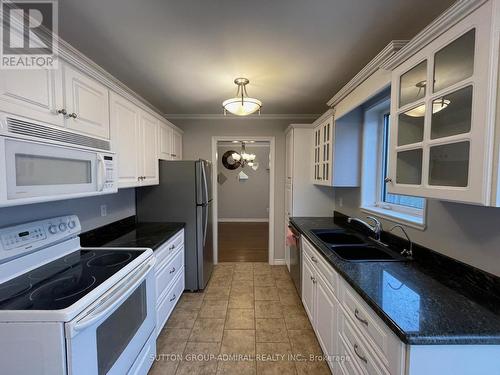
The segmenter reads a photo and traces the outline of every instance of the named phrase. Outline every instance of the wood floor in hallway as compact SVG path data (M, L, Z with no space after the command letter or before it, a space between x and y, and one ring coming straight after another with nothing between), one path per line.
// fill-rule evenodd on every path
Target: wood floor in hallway
M251 374L301 375L312 374L317 375L330 374L329 366L321 358L322 352L293 283L285 266L271 266L266 263L222 263L216 266L208 286L203 293L184 293L160 335L157 342L157 357L149 375L226 374L242 375Z
M269 223L265 222L219 222L218 233L219 242L218 249L218 258L219 262L268 262Z

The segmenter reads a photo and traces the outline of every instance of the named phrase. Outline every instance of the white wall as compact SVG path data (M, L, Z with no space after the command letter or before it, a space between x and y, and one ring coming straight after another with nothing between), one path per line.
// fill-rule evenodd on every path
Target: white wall
M218 182L218 217L221 219L268 219L269 215L268 211L269 205L269 182L270 176L269 169L269 157L270 147L266 145L251 146L250 144L246 145L246 152L256 154L256 162L259 163L259 168L255 170L248 166L231 170L225 168L222 163L222 157L225 152L231 150L240 152L242 146L237 144L233 146L218 146L218 173L224 175L226 179L223 183ZM248 180L239 180L238 175L242 171L248 176Z
M182 120L176 119L175 124L184 130L183 141L183 158L187 160L200 158L211 160L212 154L211 146L212 136L275 136L275 142L276 166L275 171L275 209L274 220L275 246L274 250L275 254L275 259L284 259L284 197L285 175L285 137L284 132L287 126L291 123L304 121L283 120L235 119L208 119Z
M121 190L115 194L84 198L66 200L28 205L0 208L0 227L8 226L20 223L63 215L74 214L78 216L81 222L83 232L130 216L135 215L135 192L134 188ZM107 206L107 217L100 217L100 207L103 203Z

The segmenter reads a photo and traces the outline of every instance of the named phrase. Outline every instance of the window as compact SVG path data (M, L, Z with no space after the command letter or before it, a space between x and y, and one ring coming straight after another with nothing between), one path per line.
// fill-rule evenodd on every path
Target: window
M363 211L400 223L420 228L424 227L425 212L426 202L424 198L389 193L385 180L388 174L389 154L389 138L390 122L389 109L390 101L386 98L370 106L365 106L364 113L363 146L362 208Z

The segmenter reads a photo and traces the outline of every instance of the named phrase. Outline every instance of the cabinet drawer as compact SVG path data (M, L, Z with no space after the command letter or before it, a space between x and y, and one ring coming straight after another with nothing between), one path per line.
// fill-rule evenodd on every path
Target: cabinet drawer
M402 361L403 351L403 344L392 332L385 324L350 286L343 279L341 287L341 302L346 314L369 344L385 366L391 369L391 373L399 369Z
M154 253L156 258L157 269L161 268L164 263L169 257L171 255L184 244L184 231L183 229L177 233L174 237L164 244L157 249L156 249Z
M302 241L302 248L303 256L309 259L316 269L327 282L328 287L332 290L335 295L338 296L339 290L339 277L337 273L333 270L332 266L325 261L323 257L305 237L301 235Z
M344 344L347 350L350 351L350 356L356 363L362 371L362 373L372 375L386 375L390 374L383 364L378 360L377 355L373 352L371 347L364 342L364 341L356 331L348 318L343 314L341 314L339 328L341 338L344 340Z
M343 337L339 333L338 338L338 350L341 357L334 365L334 374L351 375L362 375L362 372L357 365L354 358L353 353L346 347L348 347Z
M184 262L184 253L183 249L180 249L169 262L157 268L155 275L156 283L156 290L157 302L162 299L167 290L170 286L171 282L176 278L179 273L183 274Z
M160 302L157 306L157 318L156 335L158 336L163 328L172 311L182 294L184 290L184 272L181 272L174 281L171 288L167 291Z

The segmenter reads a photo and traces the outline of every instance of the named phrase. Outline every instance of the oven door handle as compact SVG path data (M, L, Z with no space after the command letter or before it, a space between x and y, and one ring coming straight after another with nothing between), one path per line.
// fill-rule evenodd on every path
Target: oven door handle
M111 294L102 299L96 308L83 318L79 320L71 327L71 331L76 333L83 330L97 322L118 306L135 290L137 286L141 284L146 277L148 273L154 266L155 262L155 258L154 257L135 272L130 279L121 285Z
M98 192L102 192L104 188L106 180L106 167L104 158L101 154L97 154L98 158L98 163L100 168L99 168L97 185L98 187Z

